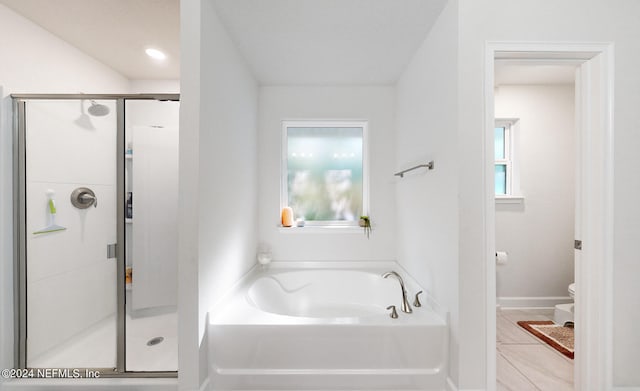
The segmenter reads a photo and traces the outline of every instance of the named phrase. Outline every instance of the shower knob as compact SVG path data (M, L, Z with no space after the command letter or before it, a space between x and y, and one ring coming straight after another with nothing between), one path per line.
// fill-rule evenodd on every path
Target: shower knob
M420 292L416 293L415 298L413 305L415 307L421 307L422 305L419 299L419 295L423 293L423 291L418 291Z
M387 310L391 310L391 312L389 316L394 319L397 319L398 317L398 313L397 313L395 305L391 305L387 307Z
M70 199L73 206L79 209L86 209L92 206L97 207L97 198L95 194L91 189L84 187L79 187L74 190L71 194Z

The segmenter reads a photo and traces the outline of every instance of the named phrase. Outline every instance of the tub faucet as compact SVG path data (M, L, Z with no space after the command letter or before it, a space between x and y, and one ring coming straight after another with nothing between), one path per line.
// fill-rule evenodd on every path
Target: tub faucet
M394 271L390 271L385 273L381 276L384 278L388 278L389 276L393 276L397 278L400 284L402 292L402 301L401 310L406 313L412 313L412 310L410 305L407 299L407 293L404 284L403 280L399 274Z

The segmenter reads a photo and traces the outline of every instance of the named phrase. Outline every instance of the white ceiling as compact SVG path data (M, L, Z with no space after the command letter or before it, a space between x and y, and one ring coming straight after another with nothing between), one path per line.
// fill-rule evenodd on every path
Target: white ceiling
M180 55L179 0L0 0L0 2L86 53L131 79L179 79ZM169 57L163 62L153 61L143 51L148 47L153 47L163 50Z
M504 61L496 61L495 70L495 78L494 83L496 86L505 85L545 85L574 84L577 65L571 63L559 65L558 64L542 63L534 61L518 61L514 62Z
M213 0L224 25L260 83L268 85L313 84L390 84L396 82L423 41L448 0Z
M261 84L271 85L286 84L391 84L396 82L428 33L447 1L441 0L212 0L224 25ZM4 4L93 57L131 79L179 79L180 54L179 49L179 0L0 0ZM151 45L168 53L168 59L164 62L155 61L146 56L143 50Z

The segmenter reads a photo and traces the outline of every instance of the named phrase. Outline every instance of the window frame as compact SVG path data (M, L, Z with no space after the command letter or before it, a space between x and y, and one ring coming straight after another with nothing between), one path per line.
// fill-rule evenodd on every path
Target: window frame
M494 168L500 165L504 165L506 170L505 175L506 182L505 185L505 194L495 194L495 197L509 197L513 196L512 178L513 174L513 158L512 153L513 149L512 142L512 128L515 121L502 119L496 119L494 127L494 145L495 143L495 128L504 128L503 140L504 139L504 159L495 159L495 149L494 152ZM495 180L495 168L494 170L494 182ZM495 191L495 185L494 187L494 193Z
M505 159L494 159L494 167L499 164L506 164L506 194L494 194L495 199L497 204L520 204L524 201L524 197L520 191L520 183L518 153L517 148L519 136L519 118L496 118L494 122L494 128L505 127Z
M281 158L280 181L280 211L288 205L288 128L362 128L362 193L362 215L369 215L370 207L369 198L370 194L369 185L369 140L368 120L303 120L298 119L294 120L282 120ZM316 227L358 227L358 217L355 221L333 220L311 220L305 221L305 226Z

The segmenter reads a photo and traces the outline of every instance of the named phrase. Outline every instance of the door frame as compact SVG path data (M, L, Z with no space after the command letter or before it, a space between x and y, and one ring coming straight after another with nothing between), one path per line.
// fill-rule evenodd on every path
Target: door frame
M576 338L575 343L576 357L574 363L574 389L579 390L609 390L613 388L612 375L613 284L613 218L614 152L613 147L614 123L613 119L614 91L614 43L556 42L486 42L485 50L484 100L485 104L484 133L484 175L483 186L484 196L483 213L485 225L484 231L486 326L486 386L488 390L496 389L496 287L494 167L494 67L496 59L525 59L581 62L576 83L576 184L576 192L579 203L576 212L576 218L583 245L575 266L575 279L577 290L575 301Z
M115 100L117 129L116 142L116 157L117 183L116 188L117 240L116 317L117 329L116 364L115 368L79 368L98 371L101 377L177 377L177 371L158 371L140 372L126 371L126 319L125 296L125 270L126 266L125 239L125 100L180 100L180 94L156 94L11 94L13 114L13 241L14 267L13 291L14 311L14 369L27 369L26 345L27 333L27 287L26 268L27 264L26 241L26 140L25 114L26 102L32 100Z

